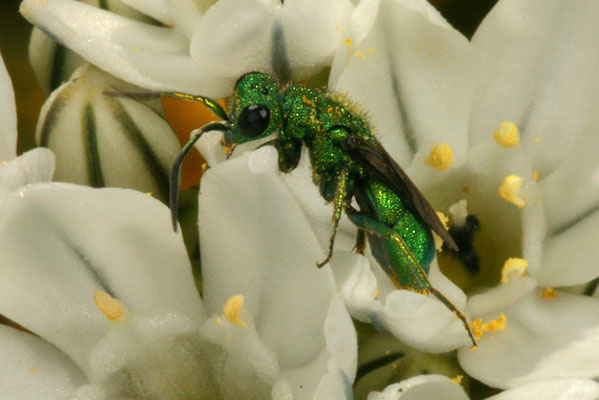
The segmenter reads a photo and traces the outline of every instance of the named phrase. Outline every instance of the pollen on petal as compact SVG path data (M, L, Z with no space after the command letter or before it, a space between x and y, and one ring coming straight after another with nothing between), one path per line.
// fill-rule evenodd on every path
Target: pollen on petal
M481 319L477 319L470 323L470 327L475 338L478 339L483 336L484 332L491 332L491 333L505 330L506 326L507 319L506 315L501 311L498 317L499 318L483 323Z
M535 182L538 182L539 178L539 172L535 170L533 173L532 178Z
M505 262L502 269L501 278L501 283L505 284L509 282L516 277L521 277L525 276L525 271L528 265L528 260L521 258L508 258Z
M461 383L463 379L463 375L458 375L451 379L452 382L457 384Z
M483 325L483 330L485 331L494 332L501 331L505 330L506 326L507 319L506 315L502 312L501 312L498 318L494 320L491 320L484 324Z
M244 303L244 299L243 295L234 295L228 299L223 308L224 315L227 320L234 324L242 327L246 327L245 322L241 318L240 314L243 308Z
M429 158L424 162L428 165L440 171L444 171L450 167L453 161L453 150L448 144L444 143L436 143L433 147L430 153Z
M541 296L541 298L548 299L556 297L559 295L557 291L552 287L546 287L542 293Z
M113 321L121 321L124 317L124 313L121 307L115 299L107 293L101 290L96 290L94 294L93 300L96 305L104 314L108 320Z
M516 175L510 175L505 178L503 182L498 189L498 193L500 197L509 202L519 207L520 208L525 206L526 204L525 200L520 196L520 190L523 184L523 178Z
M495 139L499 145L505 148L509 148L515 146L519 144L519 134L518 127L514 123L509 121L505 121L500 124L499 128L494 131L493 135Z

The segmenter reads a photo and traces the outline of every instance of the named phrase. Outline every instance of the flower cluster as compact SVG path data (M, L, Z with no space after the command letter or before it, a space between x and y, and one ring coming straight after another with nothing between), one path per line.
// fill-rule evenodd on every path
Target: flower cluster
M599 165L595 155L599 147L599 58L599 4L591 0L500 0L468 41L424 0L177 0L121 0L105 9L73 0L23 0L20 13L36 26L30 50L38 79L49 95L38 122L38 148L17 156L15 107L11 82L2 63L0 77L0 314L18 326L0 325L0 388L8 399L345 399L394 400L402 398L594 399L599 392L599 301L595 292L599 271ZM197 144L210 167L202 178L197 219L200 233L202 296L197 290L182 235L171 230L169 209L158 200L166 198L169 168L180 149L158 106L112 95L116 92L177 91L216 98L229 95L237 78L247 71L276 72L287 67L294 81L322 85L365 110L378 139L433 204L465 238L462 257L441 249L431 266L429 281L467 315L479 345L472 349L462 323L435 297L395 288L368 250L364 256L353 251L357 228L343 216L330 263L319 269L314 266L326 253L332 211L312 181L310 159L305 153L292 173L280 173L275 147L238 146L229 160L222 156L220 132L207 133ZM66 83L56 83L50 70L66 59L60 74L74 73Z

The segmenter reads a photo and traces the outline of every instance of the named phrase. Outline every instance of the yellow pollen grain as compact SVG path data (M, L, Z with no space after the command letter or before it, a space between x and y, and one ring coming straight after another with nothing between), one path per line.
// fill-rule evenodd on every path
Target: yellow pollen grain
M491 332L491 333L505 330L506 326L507 319L506 315L501 311L498 318L494 320L490 320L487 322L483 323L481 319L477 319L470 323L470 327L475 338L478 339L483 336L484 332Z
M30 372L33 373L37 372L37 368L33 367L35 368L31 368Z
M301 99L303 103L305 103L307 105L311 105L314 103L305 96L307 95L303 95Z
M141 50L140 49L139 47L135 47L132 51L133 53L137 53Z
M201 164L201 170L204 171L208 168L208 164L205 162Z
M538 137L533 138L533 141L536 143L540 143L542 141L542 137L538 136Z
M458 375L451 379L452 382L457 384L461 383L463 379L463 375Z
M429 158L424 162L428 165L440 171L444 171L450 167L453 161L453 150L448 144L444 143L436 143L433 147L430 153Z
M538 182L539 178L539 173L538 171L534 171L532 177L532 179L536 182Z
M354 54L359 57L365 59L366 57L366 55L361 51L356 51Z
M327 109L327 113L329 113L329 114L333 111L333 107L328 107Z
M477 319L473 321L469 324L469 325L473 335L476 339L478 339L483 336L482 323L482 319Z
M548 299L556 297L559 295L557 291L552 287L546 287L542 293L541 296L541 298Z
M505 284L511 281L515 277L521 277L525 276L525 271L528 265L528 260L521 258L508 258L505 262L501 274L501 283Z
M108 320L113 321L121 321L124 317L124 313L121 307L115 299L107 293L101 290L96 290L94 294L93 300L96 305L104 314Z
M515 205L520 208L524 207L526 203L523 198L519 194L521 188L523 184L523 178L516 175L510 175L505 178L503 182L498 189L498 193L500 197L509 202Z
M348 38L347 37L344 41L344 42L346 45L350 54L351 54L353 46L352 48L352 40Z
M377 296L381 293L380 292L379 290L375 290L374 295Z
M234 295L229 298L225 304L223 308L224 315L227 320L234 324L242 327L246 327L245 322L241 319L240 314L243 308L244 303L244 299L243 295Z
M369 48L367 52L369 55L373 53L375 49L373 48L375 47L370 47L372 48Z
M505 121L500 124L499 128L494 131L493 135L497 143L501 146L505 148L509 148L515 146L519 144L519 133L518 128L513 122L509 121Z

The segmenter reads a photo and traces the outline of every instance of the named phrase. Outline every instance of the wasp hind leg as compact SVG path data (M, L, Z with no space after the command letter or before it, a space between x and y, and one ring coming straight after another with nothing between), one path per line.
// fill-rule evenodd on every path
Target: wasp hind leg
M476 340L465 315L444 295L432 286L424 270L420 265L403 239L389 227L383 223L363 213L359 212L349 205L346 208L346 212L351 221L360 229L366 232L371 238L371 247L373 254L377 260L390 277L396 287L426 293L431 293L446 306L449 310L453 312L462 323L471 341L473 346L476 346ZM401 249L401 265L395 265L382 246L384 240L390 240ZM401 269L402 277L398 279L396 268Z
M329 238L329 244L326 258L320 262L315 263L319 269L329 262L332 257L333 249L338 226L347 197L347 188L348 172L345 170L341 170L337 177L337 184L333 201L333 210L334 208L332 219L333 227L331 235Z

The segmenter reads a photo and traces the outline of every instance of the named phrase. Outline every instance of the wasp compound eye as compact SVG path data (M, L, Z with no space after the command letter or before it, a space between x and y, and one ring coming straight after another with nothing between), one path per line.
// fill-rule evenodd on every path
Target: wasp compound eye
M252 138L256 137L263 133L269 125L270 117L270 112L267 106L260 104L253 104L244 108L240 114L238 120L238 126L240 131L244 136Z

